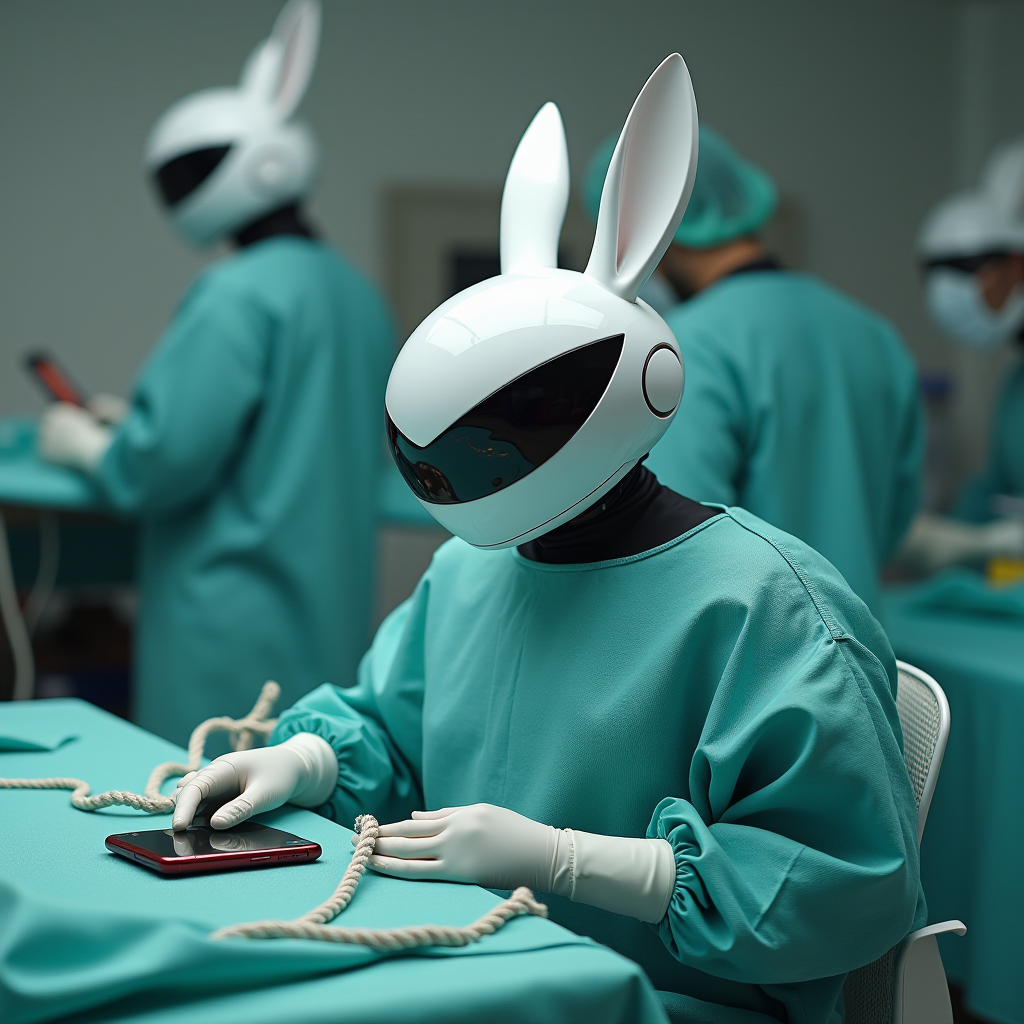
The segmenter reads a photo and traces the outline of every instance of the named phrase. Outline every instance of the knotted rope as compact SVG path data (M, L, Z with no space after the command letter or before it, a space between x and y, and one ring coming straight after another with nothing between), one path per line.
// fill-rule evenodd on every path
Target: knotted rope
M150 814L171 813L175 806L173 797L160 794L160 787L166 779L200 769L207 739L212 733L225 732L230 733L235 751L251 749L257 735L269 736L277 721L268 717L280 693L279 684L268 680L263 686L257 702L247 716L237 720L226 717L215 717L202 722L191 734L188 745L188 763L166 762L154 767L142 794L113 790L90 797L90 784L77 778L11 779L0 778L0 789L72 789L71 803L82 811L94 811L114 805L128 806Z
M356 819L355 828L359 835L353 856L331 898L293 921L267 920L226 926L210 934L212 939L241 938L296 938L368 946L382 953L428 946L464 946L477 942L503 927L509 920L524 915L547 917L547 909L526 886L517 888L510 897L468 926L416 925L392 928L358 928L326 926L347 908L367 867L378 836L378 823L372 815L362 815ZM257 735L268 736L277 722L268 717L281 691L276 682L267 680L253 709L243 720L220 717L206 720L192 732L188 745L188 763L165 762L154 768L142 794L112 790L91 797L89 783L75 778L0 779L0 789L71 789L71 804L85 812L115 805L127 806L153 814L172 812L175 805L173 798L159 794L164 780L196 771L201 765L207 738L214 732L229 732L235 750L251 749Z

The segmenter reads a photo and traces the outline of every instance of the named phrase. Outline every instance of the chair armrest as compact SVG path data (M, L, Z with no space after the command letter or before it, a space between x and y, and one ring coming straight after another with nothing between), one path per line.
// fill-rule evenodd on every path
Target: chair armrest
M963 936L967 927L957 919L927 926L910 933L901 945L894 970L893 1024L954 1024L945 974L936 940L937 935L951 932Z

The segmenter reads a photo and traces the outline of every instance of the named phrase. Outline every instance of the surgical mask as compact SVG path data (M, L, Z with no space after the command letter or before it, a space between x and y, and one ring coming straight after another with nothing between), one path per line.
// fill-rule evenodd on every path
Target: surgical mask
M993 311L985 304L975 275L947 268L939 268L929 272L926 283L926 305L933 320L944 332L963 344L980 349L994 347L1014 336L1024 324L1024 288L1018 287L1012 291L1001 309Z

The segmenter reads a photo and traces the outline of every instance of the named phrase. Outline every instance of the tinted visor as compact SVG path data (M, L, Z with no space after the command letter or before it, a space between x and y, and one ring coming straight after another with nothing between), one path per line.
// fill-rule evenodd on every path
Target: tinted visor
M209 177L231 149L231 145L226 145L195 150L175 158L162 165L154 174L155 183L165 204L169 207L173 207L184 199Z
M967 257L942 257L926 260L924 266L926 271L943 268L954 270L963 273L972 275L988 262L1007 259L1010 253L1005 250L997 250Z
M386 426L392 454L404 478L417 496L428 503L451 504L472 501L497 492L528 475L559 451L587 420L607 388L622 351L624 335L618 335L574 350L531 370L486 398L425 447L418 447L403 435L386 413Z

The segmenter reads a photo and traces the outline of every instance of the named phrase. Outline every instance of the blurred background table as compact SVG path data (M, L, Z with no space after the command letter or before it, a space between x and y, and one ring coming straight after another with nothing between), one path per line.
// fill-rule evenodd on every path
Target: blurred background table
M967 571L954 571L920 585L890 589L885 600L885 624L897 656L931 673L946 693L952 711L951 735L922 845L922 874L931 922L959 918L968 925L967 936L939 939L948 978L963 987L967 1009L983 1018L1014 1024L1024 1023L1024 707L1024 584L997 592Z

